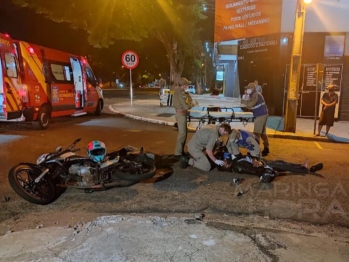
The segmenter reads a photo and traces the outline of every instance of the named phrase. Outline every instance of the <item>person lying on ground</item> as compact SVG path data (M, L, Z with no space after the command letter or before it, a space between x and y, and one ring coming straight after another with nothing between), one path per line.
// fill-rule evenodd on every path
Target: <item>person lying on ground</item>
M319 163L315 165L308 168L308 165L309 159L306 159L303 163L297 164L299 163L295 163L287 162L283 160L268 160L263 158L261 159L257 159L252 157L246 156L249 162L250 160L254 167L258 167L264 165L266 165L272 168L276 171L278 172L282 172L301 173L313 173L319 171L323 168L323 164Z
M297 164L288 162L281 160L268 160L264 158L260 158L260 151L259 140L257 136L250 132L245 130L239 129L232 129L229 139L226 145L226 148L231 155L231 160L238 159L242 159L243 157L240 152L238 148L243 148L247 149L248 153L253 161L254 166L257 167L257 163L261 163L262 161L267 165L271 167L277 171L286 171L294 173L302 173L315 172L321 170L322 166L321 167L316 165L312 167L308 168L308 158L303 164ZM235 163L233 160L233 164Z
M269 166L274 170L278 172L286 172L303 174L310 173L314 173L323 169L323 164L321 163L314 165L309 168L308 165L309 160L307 159L302 163L297 163L287 162L283 160L269 160L262 158L257 158L250 155L245 155L247 156L239 155L241 156L234 159L235 160L227 159L224 160L225 164L220 170L223 171L235 171L241 173L244 168L246 169L246 173L253 173L253 170L258 171L258 168L263 167ZM217 158L220 158L217 154Z

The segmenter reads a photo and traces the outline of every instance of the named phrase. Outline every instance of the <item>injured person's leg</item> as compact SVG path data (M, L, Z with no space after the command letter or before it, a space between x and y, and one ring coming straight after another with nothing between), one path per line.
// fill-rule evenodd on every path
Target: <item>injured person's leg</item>
M301 165L306 168L308 168L308 164L309 160L308 157L305 161L305 163L304 161Z

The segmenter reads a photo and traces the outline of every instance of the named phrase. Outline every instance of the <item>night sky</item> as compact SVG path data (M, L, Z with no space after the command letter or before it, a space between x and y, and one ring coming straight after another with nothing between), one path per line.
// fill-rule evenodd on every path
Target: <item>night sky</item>
M91 48L86 42L80 40L86 40L86 35L83 31L71 30L66 24L56 23L44 18L43 16L35 14L35 12L28 9L17 7L9 0L0 0L0 32L10 34L12 38L18 39L53 48L60 49L70 52L84 54L88 52Z
M138 70L145 70L146 67L150 71L161 71L161 69L169 66L165 54L165 50L157 40L153 39L139 43L128 41L120 41L108 48L101 49L93 48L87 41L87 35L84 31L74 30L70 28L67 24L61 23L56 23L47 19L31 10L15 6L10 0L0 0L0 32L9 34L12 38L29 42L40 45L65 51L76 54L85 55L91 55L94 59L102 64L103 69L99 68L93 68L96 74L96 70L105 77L109 76L113 71L117 71L121 66L121 56L124 51L130 49L138 53L140 57L140 62Z

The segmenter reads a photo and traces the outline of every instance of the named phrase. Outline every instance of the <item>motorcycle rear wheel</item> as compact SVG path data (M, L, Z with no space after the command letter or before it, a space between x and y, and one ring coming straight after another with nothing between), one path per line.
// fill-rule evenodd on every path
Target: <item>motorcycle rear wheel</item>
M24 165L18 165L10 169L8 176L9 182L12 188L19 196L28 201L35 204L44 205L48 204L54 201L57 197L56 188L53 182L50 177L46 176L38 183L34 183L34 180L40 175L36 172L30 166Z
M142 166L141 170L137 169L133 169L133 167L128 165L123 164L116 168L113 174L119 178L123 180L135 182L139 182L143 180L146 180L153 177L155 175L156 169L155 165L148 166L142 165Z

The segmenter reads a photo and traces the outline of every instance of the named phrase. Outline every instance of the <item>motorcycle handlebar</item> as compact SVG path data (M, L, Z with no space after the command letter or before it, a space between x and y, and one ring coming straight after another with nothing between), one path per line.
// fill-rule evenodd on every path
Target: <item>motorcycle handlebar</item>
M77 139L69 146L64 150L62 151L61 149L59 152L55 152L49 153L46 155L45 160L47 160L54 157L58 156L70 151L71 152L76 152L81 150L82 149L78 148L73 149L73 147L82 139L80 138Z
M58 155L62 155L62 154L70 151L71 152L76 152L82 150L79 148L73 149L76 144L80 141L81 141L81 138L76 139L71 145L70 145L64 150L62 152L62 150L58 152L54 152L49 154L51 156L56 155L54 156Z

